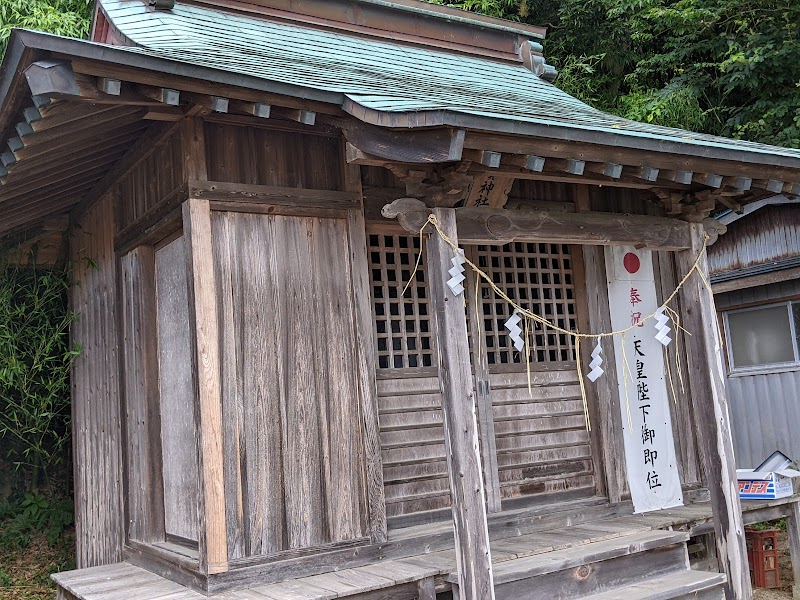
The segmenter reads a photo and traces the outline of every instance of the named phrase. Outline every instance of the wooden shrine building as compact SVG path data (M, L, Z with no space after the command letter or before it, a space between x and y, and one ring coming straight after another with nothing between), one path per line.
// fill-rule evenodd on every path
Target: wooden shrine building
M72 373L78 571L56 575L60 598L90 600L224 598L229 600L355 598L751 598L743 532L747 522L788 516L798 566L797 498L739 503L718 332L703 249L723 227L708 217L719 208L737 209L767 196L800 193L800 152L636 123L596 111L557 89L541 51L544 30L410 0L97 0L91 42L15 30L0 75L0 234L26 244L63 231L76 267L71 304L79 316L71 335L82 351ZM649 357L668 373L647 381L663 390L658 435L665 471L633 476L629 443L646 434L630 425L645 412L641 360L634 368L631 399L620 356L632 336L652 338L654 321L672 330L672 342ZM689 336L660 314L622 336L574 337L620 330L614 315L629 302L612 300L619 247L628 273L650 273L630 290L630 305L639 302L639 287L650 286L653 308L667 301ZM670 487L675 499L643 510L636 494L646 477L650 491Z

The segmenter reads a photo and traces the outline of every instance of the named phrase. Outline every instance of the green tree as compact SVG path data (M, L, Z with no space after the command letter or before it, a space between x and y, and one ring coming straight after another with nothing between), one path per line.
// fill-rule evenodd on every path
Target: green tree
M800 148L800 1L791 0L433 0L438 3L549 27L544 53L561 73L555 85L596 107L632 119L704 132Z
M561 0L531 1L530 21L550 24L548 55L568 76L565 82L572 92L606 110L637 120L794 147L800 147L800 4L795 0ZM585 87L595 95L583 96L575 80L592 80ZM579 77L575 77L574 65L589 65Z
M0 0L0 60L4 55L12 28L23 28L44 31L71 37L84 38L88 36L91 18L92 4L91 0Z

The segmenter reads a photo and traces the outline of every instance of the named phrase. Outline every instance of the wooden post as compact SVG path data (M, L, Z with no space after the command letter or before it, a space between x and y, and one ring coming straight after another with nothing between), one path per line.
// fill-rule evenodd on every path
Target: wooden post
M683 310L682 325L693 335L687 339L688 369L694 415L700 454L707 475L720 568L727 576L726 597L730 599L749 600L752 594L737 481L721 351L721 340L713 297L699 275L695 273L688 279L681 292ZM704 232L701 224L691 224L691 248L676 254L679 274L690 270L703 246ZM704 255L699 264L700 271L708 278L708 260Z
M434 315L439 359L439 376L453 515L460 597L466 600L490 600L494 598L493 578L478 438L475 398L473 394L464 300L462 296L455 296L447 284L454 250L435 232L430 238L427 250L427 260L432 306ZM437 208L434 213L442 229L457 244L455 209Z
M800 502L792 502L790 505L791 513L786 520L789 545L794 582L792 593L792 597L796 600L800 600Z
M593 421L592 448L598 479L603 479L603 485L597 485L597 494L606 494L611 504L620 504L627 487L627 480L619 404L620 400L616 369L607 368L603 377L587 387L587 399ZM599 332L612 331L605 263L605 246L581 246L579 252L574 252L573 265L576 285L583 285L586 302L578 302L579 327L584 331ZM579 184L575 189L575 212L591 212L589 186ZM613 339L606 338L601 341L604 359L608 365L616 364ZM582 365L589 365L594 345L584 343L582 347Z
M473 364L477 409L477 416L480 427L480 441L482 452L484 480L487 499L487 509L489 513L496 513L502 510L494 422L491 395L489 374L484 333L481 326L481 317L477 312L481 307L472 305L477 301L475 296L479 281L475 273L468 274L466 283L467 305L473 314L470 320L470 333L474 341L473 346Z
M194 381L196 396L199 439L198 462L200 476L198 501L200 530L199 537L201 569L210 574L228 571L228 555L223 463L223 435L217 302L212 249L212 233L209 201L190 199L183 204L183 221L187 252L190 323L194 348Z
M367 483L366 488L371 540L375 543L387 542L388 535L385 494L379 430L377 389L375 359L377 352L372 322L372 309L370 298L369 268L362 197L358 210L351 210L348 219L349 237L352 265L352 280L354 307L356 313L355 328L358 363L358 383L361 396L364 431L364 442ZM343 171L346 191L355 192L362 196L360 166L344 164Z

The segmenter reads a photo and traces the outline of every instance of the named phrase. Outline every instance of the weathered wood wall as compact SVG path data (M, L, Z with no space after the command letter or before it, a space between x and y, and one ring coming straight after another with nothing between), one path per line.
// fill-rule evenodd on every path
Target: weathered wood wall
M184 182L184 150L181 137L176 130L154 147L144 159L117 183L120 201L118 211L118 230L124 231L145 215L158 209L159 203L179 188Z
M226 503L229 558L271 554L362 538L367 535L363 440L357 368L347 222L343 219L326 219L223 212L213 213L212 228L221 338Z
M192 378L191 343L185 242L182 236L155 250L155 290L159 371L158 377L163 469L165 533L185 540L198 541L198 515L197 511L198 481L196 410Z
M273 128L244 127L226 123L206 122L205 132L208 180L246 184L255 184L294 188L336 190L342 190L341 140L335 132L311 134L296 130L284 130Z
M534 370L531 374L532 389L528 390L528 376L526 372L496 373L490 376L501 494L504 499L545 493L582 490L589 496L595 488L593 459L585 421L576 370Z
M113 563L121 560L125 533L123 510L122 421L118 371L117 302L117 274L114 240L115 214L112 198L105 198L80 217L77 230L70 241L70 258L77 262L74 274L77 284L72 287L71 308L79 315L71 330L71 342L81 347L81 352L72 369L72 398L75 518L76 524L76 564L80 568ZM82 259L91 259L95 266Z

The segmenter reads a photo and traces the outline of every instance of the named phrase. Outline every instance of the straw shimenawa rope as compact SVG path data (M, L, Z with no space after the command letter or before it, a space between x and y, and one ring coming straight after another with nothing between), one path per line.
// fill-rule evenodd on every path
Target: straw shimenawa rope
M576 360L584 414L587 430L592 431L581 359L581 340L599 340L620 335L623 341L623 369L631 374L624 348L625 335L656 315L661 307L674 325L676 334L680 331L692 335L681 326L678 313L668 306L675 298L694 272L698 274L709 293L712 293L710 283L699 267L706 250L709 236L705 235L703 245L691 268L684 276L673 291L655 311L643 317L636 323L627 328L614 331L597 333L588 333L563 328L517 303L495 284L491 277L464 255L465 262L476 275L476 294L482 278L497 295L511 305L517 313L525 318L526 340L528 328L528 320L534 321L544 327L572 337L575 341ZM402 297L415 277L421 261L425 227L431 225L439 236L456 252L460 251L458 247L441 228L435 215L431 214L419 230L420 240L420 249L414 269L400 297ZM630 405L627 392L627 375L624 381L629 428L631 426ZM684 389L679 354L676 350L676 364L682 389ZM674 401L676 397L670 367L667 365L668 376ZM526 352L529 391L531 387L530 364L530 353Z

